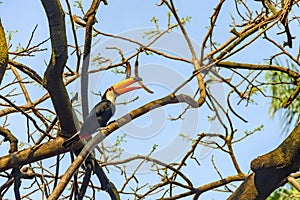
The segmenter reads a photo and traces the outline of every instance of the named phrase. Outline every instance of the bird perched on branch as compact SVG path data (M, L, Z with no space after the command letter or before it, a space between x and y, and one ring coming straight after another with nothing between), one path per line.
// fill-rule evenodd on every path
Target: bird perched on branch
M106 126L108 122L115 112L115 101L117 97L127 92L141 88L142 87L136 86L126 87L134 83L142 80L141 78L137 78L129 78L115 84L107 89L103 96L101 101L93 108L84 121L81 127L80 132L76 134L70 138L66 140L63 144L64 147L67 148L71 146L79 140L84 141L90 138L92 134L96 132L98 128Z

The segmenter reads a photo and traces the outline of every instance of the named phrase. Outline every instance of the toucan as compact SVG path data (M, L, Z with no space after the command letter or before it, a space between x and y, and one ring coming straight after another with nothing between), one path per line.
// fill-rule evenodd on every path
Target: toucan
M117 97L127 92L141 88L142 87L136 86L126 87L134 83L142 80L141 78L133 77L132 78L128 78L115 84L107 89L103 96L101 102L97 103L94 107L90 112L84 121L79 132L70 138L66 140L63 144L64 147L67 148L71 146L79 140L81 141L85 141L92 137L90 136L96 132L98 128L106 126L108 122L115 112L115 101Z

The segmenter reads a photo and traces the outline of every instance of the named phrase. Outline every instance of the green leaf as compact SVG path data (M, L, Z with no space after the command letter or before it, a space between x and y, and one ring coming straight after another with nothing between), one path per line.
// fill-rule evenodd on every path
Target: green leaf
M282 109L282 105L290 96L295 89L296 88L295 84L295 80L289 76L285 73L276 71L268 71L265 76L265 80L270 84L269 89L270 95L273 97L270 104L269 113L272 118L279 113L281 119L285 122L282 127L283 132L287 134L292 126L293 128L296 122L297 124L297 119L299 115L300 101L300 97L298 96L287 109ZM278 59L274 61L274 65L284 66L297 72L300 70L292 63L287 60L283 63Z

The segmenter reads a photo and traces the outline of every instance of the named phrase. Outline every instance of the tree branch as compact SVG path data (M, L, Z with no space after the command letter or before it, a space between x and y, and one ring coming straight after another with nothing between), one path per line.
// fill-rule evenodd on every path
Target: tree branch
M0 126L0 135L4 137L4 141L8 141L10 143L10 147L9 152L10 153L16 152L18 150L17 145L18 147L17 143L18 145L18 140L9 130L5 128Z
M281 66L272 65L264 64L256 64L242 63L227 61L222 61L215 64L219 67L222 67L232 69L239 69L258 70L270 70L279 71L285 73L290 76L294 79L297 80L299 77L300 79L300 74L297 72L288 68Z
M193 195L194 194L199 195L207 191L223 186L232 182L238 181L242 181L246 179L248 175L244 175L240 174L242 175L237 175L229 176L220 180L215 181L204 185L182 194L175 195L169 198L161 198L164 200L178 199Z
M199 62L199 59L197 59L196 53L194 49L193 45L187 31L186 30L177 13L176 9L174 5L173 0L170 0L170 4L167 0L162 1L166 4L173 14L178 24L185 39L187 43L192 56L192 60L194 68L195 71L200 70L202 63ZM205 102L206 96L205 84L201 73L198 73L197 76L198 85L200 96L199 94L198 103L199 107Z
M70 149L63 148L61 144L65 141L63 138L59 137L57 139L29 148L13 153L0 157L0 172L10 169L14 167L18 167L27 164L41 160L55 156L59 154L68 152ZM78 146L74 146L74 148L78 148Z
M12 65L13 66L29 76L31 78L39 84L42 85L42 79L38 73L27 66L23 64L10 59L9 61L8 59L8 64Z
M300 140L299 136L300 132L300 124L298 124L288 137L274 150L266 154L255 159L251 163L251 168L253 172L244 182L229 198L229 200L252 200L264 199L268 197L271 193L283 183L290 174L298 170L300 166Z
M52 49L52 53L50 62L44 75L43 85L47 89L49 93L59 120L61 125L62 130L60 134L63 136L69 136L76 132L76 128L74 124L72 112L72 107L65 87L63 82L62 75L67 59L67 42L65 24L64 17L64 13L60 3L58 0L50 2L46 0L41 0L46 13L48 19L51 39Z
M291 94L289 98L284 102L283 102L282 106L283 108L287 108L296 98L300 92L300 74L297 72L288 68L282 66L278 66L265 64L255 64L243 63L239 63L227 61L224 61L217 63L217 66L227 68L239 69L258 70L270 70L279 71L284 73L292 77L295 81L296 88L295 89Z

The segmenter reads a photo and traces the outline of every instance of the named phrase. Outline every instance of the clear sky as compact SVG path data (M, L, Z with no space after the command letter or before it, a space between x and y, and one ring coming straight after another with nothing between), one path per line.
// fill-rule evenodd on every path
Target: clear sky
M186 107L182 105L179 109L177 106L169 106L153 111L129 124L108 138L105 143L114 143L117 137L127 133L126 138L127 142L121 145L125 149L124 157L140 154L147 154L155 143L159 146L154 156L166 162L175 162L180 154L190 144L178 135L185 134L195 138L198 133L205 132L222 131L217 124L208 122L207 117L211 114L205 105L197 110L191 110L184 116L185 120L172 121L166 120L171 115L175 117ZM234 146L238 162L240 163L243 172L247 173L252 159L273 149L283 140L280 130L280 120L270 118L268 114L269 101L257 94L256 99L257 104L251 104L246 107L244 103L236 107L237 112L248 120L246 124L233 117L235 125L238 130L237 136L243 136L244 131L253 129L263 124L263 131L259 132ZM99 10L97 28L104 32L143 39L141 34L146 30L154 27L150 20L155 15L162 29L166 27L167 21L167 8L153 6L160 1L132 0L126 1L116 0L108 2L108 6L101 5ZM115 119L129 111L152 100L163 96L175 89L178 85L190 75L193 70L191 65L169 61L160 57L143 56L140 60L140 73L148 87L154 91L153 96L141 90L126 96L117 102L121 102L126 98L137 96L141 97L135 102L126 106L118 106ZM34 27L38 24L35 36L32 43L36 44L49 37L47 21L40 1L23 1L11 0L0 3L0 15L5 31L19 30L13 37L13 51L18 44L26 44ZM191 22L186 26L195 47L199 47L206 32L205 26L209 25L209 17L217 1L209 1L201 2L197 0L175 1L181 17L192 16ZM198 155L202 157L200 161L202 165L194 170L190 167L184 170L194 182L195 187L219 179L211 164L212 154L216 164L224 177L235 173L227 155L219 151L209 151L198 148ZM265 56L270 54L275 50L271 48L265 48L261 42L256 42L244 52L233 57L231 61L236 61L256 63L263 63ZM154 44L158 47L174 55L178 55L190 58L190 55L179 31L169 35L160 43ZM119 59L116 54L103 48L106 46L123 46L125 54L130 55L134 50L135 46L106 38L102 37L94 49L93 55L100 53L104 56L109 56L113 59ZM231 20L230 14L235 15L231 2L225 2L224 13L220 19L215 37L221 44L231 35L228 31ZM96 75L92 75L90 84L94 91L104 91L109 85L121 79L121 76L112 77L110 72L104 72ZM50 53L38 53L36 57L18 59L42 74L49 59ZM225 93L229 91L221 83L211 86L214 93L224 102ZM200 199L223 199L227 194L212 192L204 193ZM121 174L117 171L111 170L110 179L120 187L119 182ZM194 81L180 92L192 95L196 89ZM14 133L24 133L23 127L10 125L9 129ZM152 179L147 172L148 165L144 165L142 178ZM26 123L23 116L12 115L21 125ZM78 82L68 87L70 92L78 91ZM90 107L98 101L97 97L90 95ZM43 92L40 88L31 96L37 98ZM83 44L83 30L80 30L80 45ZM69 42L74 42L69 28L68 36ZM72 67L76 65L71 58L67 65ZM11 199L13 194L11 190L6 197ZM236 103L239 99L233 95L232 101ZM74 9L73 12L81 15L79 9ZM195 166L195 162L189 162L189 166ZM253 8L258 7L257 3L253 3ZM90 2L84 5L86 10ZM68 16L66 16L68 28L69 26ZM49 43L42 46L49 48ZM0 179L0 185L4 184L2 179ZM61 1L65 9L65 1ZM6 75L5 80L10 80ZM65 173L63 168L60 173ZM263 51L257 51L264 47ZM50 105L49 102L43 105Z

